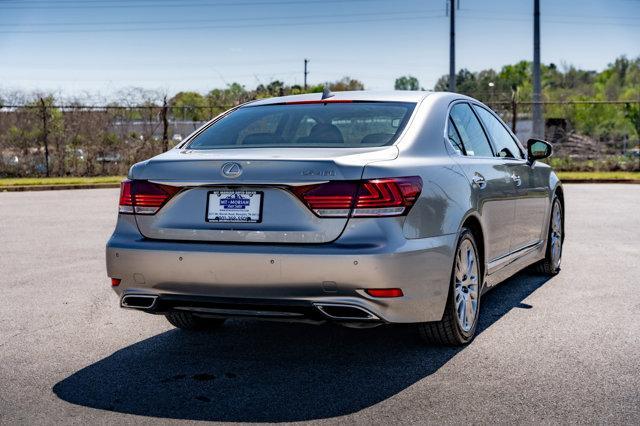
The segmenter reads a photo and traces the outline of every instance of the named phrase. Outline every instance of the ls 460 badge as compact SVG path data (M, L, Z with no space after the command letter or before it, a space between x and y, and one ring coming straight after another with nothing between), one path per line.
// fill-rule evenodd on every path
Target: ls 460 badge
M302 170L301 175L306 176L335 176L335 171L331 170L317 170L310 169L306 170Z

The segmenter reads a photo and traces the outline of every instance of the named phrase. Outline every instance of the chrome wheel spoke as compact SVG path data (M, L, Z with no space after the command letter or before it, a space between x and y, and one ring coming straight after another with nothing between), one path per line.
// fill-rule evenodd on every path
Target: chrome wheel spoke
M458 310L463 302L463 296L462 291L456 291L455 300L456 311L457 310Z
M473 304L470 300L467 300L466 307L467 309L465 317L466 322L465 326L470 328L470 323L472 323L475 315Z
M464 274L456 264L456 270L455 275L456 283L462 283L464 275Z
M477 285L473 284L468 287L469 293L468 293L470 298L473 299L477 299Z
M466 265L463 259L463 253L461 249L457 254L458 266L458 270L462 277L466 271Z
M467 273L470 274L473 269L474 263L474 257L473 255L471 246L469 244L469 246L467 249Z

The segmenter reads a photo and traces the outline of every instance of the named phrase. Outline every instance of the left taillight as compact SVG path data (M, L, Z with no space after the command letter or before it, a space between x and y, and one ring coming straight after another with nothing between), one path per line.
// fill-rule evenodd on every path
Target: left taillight
M293 188L293 192L319 217L364 217L397 216L407 214L419 196L422 190L422 179L418 176L385 178L358 181L335 181L314 185Z
M145 180L126 180L121 183L121 187L119 203L119 212L126 214L133 214L131 213L150 215L154 214L170 199L181 189L173 186L156 184Z

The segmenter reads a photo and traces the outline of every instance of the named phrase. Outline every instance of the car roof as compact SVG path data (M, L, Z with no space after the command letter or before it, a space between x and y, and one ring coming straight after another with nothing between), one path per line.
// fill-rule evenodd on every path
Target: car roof
M344 100L359 101L396 102L409 102L418 103L434 92L422 91L399 91L352 91L332 92L332 96L327 100L334 101ZM294 95L262 99L256 101L250 102L250 106L276 104L297 102L320 101L322 98L322 93L310 93L308 94Z

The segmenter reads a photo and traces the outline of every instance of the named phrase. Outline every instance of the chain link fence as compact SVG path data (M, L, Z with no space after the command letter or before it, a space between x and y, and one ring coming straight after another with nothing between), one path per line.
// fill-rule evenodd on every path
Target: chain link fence
M212 117L234 105L197 106L177 108L166 105L113 106L54 105L44 98L27 105L0 105L0 177L124 175L132 164L167 150L206 122L193 120L194 116ZM640 132L640 102L586 100L569 102L542 102L545 113L545 138L554 144L555 154L550 161L558 170L595 171L614 170L640 170L640 151L638 147L638 136ZM485 103L496 111L524 143L532 133L532 102L500 101L485 98Z
M615 101L582 100L578 101L549 101L541 102L543 108L545 121L545 133L544 138L554 144L554 155L549 161L557 170L568 171L640 171L640 159L639 139L640 131L640 101ZM523 144L532 136L533 123L532 118L533 102L511 101L494 102L486 101L487 105L494 109L516 134Z
M92 176L125 174L132 164L167 150L206 122L187 119L194 107L179 108L164 106L103 106L49 105L42 99L38 104L0 107L0 176L10 177L35 176ZM231 107L220 105L211 114Z

